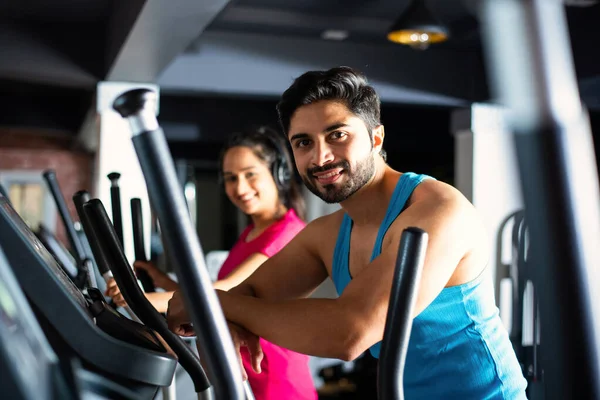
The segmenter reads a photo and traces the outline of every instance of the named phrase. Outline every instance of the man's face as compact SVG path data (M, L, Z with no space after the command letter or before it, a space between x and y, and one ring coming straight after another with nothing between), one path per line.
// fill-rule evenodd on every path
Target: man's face
M288 136L292 147L297 168L308 189L327 203L338 203L344 201L361 188L371 179L375 171L373 145L367 127L361 119L349 111L344 104L329 100L325 100L299 107L291 118Z

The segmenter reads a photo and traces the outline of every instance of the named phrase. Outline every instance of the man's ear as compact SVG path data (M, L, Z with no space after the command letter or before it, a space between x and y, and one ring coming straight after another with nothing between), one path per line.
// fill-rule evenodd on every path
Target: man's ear
M381 150L383 145L385 134L384 126L382 125L378 125L378 126L374 128L372 132L373 132L372 137L373 135L373 149L375 153L379 153Z

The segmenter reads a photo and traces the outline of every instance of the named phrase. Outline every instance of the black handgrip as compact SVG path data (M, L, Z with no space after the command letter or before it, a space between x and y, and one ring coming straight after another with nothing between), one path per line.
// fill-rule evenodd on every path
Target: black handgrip
M89 192L85 191L79 191L74 194L73 199L81 224L87 237L99 271L105 280L107 280L106 274L110 272L110 262L107 256L99 245L99 241L97 233L94 229L84 209L84 204L90 200Z
M216 398L234 400L245 398L240 368L223 313L206 268L201 246L194 228L191 222L188 210L166 141L156 119L156 93L146 89L127 91L116 99L112 107L128 120L132 128L134 146L146 181L152 205L158 215L164 235L166 246L170 253L184 299L196 329L201 357L207 363Z
M108 255L100 245L99 233L94 227L89 218L84 208L84 204L91 199L87 191L79 191L72 197L85 234L88 240L89 245L96 262L97 267L104 281L108 284L113 277L111 269L111 261ZM128 306L123 307L132 320L138 321L136 316ZM116 306L111 298L108 303L113 307L116 308Z
M127 303L142 322L159 333L178 356L180 364L188 373L192 379L197 393L202 392L209 388L210 384L203 370L199 360L189 347L177 336L169 330L165 318L151 305L138 285L136 278L120 245L115 231L103 205L99 199L93 199L82 206L91 224L101 239L99 245L108 256L113 275Z
M523 345L523 311L525 287L526 282L525 275L524 266L521 262L522 245L524 240L525 215L524 211L519 211L514 214L511 241L511 246L512 256L509 273L512 285L512 296L511 301L512 307L511 314L511 325L509 333L509 337L511 341L518 360L523 361L526 356L526 351Z
M401 238L392 285L380 357L378 372L378 392L380 400L404 400L403 385L404 365L411 332L414 308L427 246L428 236L426 232L418 228L410 227L403 231Z
M45 180L55 201L59 214L60 215L66 230L67 236L79 269L83 265L86 258L85 250L79 239L75 230L73 221L70 214L65 200L59 186L56 176L55 171L51 170L47 170L42 174Z
M124 247L123 230L121 202L120 189L119 184L120 174L116 172L112 172L107 175L108 178L111 182L110 194L111 198L112 219L112 223L120 243L121 247Z
M147 262L144 239L143 221L141 200L137 198L130 199L132 223L135 260ZM143 287L145 292L155 292L155 288L154 283L147 271L140 269L136 270L136 274Z

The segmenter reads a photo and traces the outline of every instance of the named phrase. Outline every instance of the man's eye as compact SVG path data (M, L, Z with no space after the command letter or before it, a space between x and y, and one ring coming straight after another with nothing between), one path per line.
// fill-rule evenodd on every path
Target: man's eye
M298 140L296 143L296 147L300 148L303 147L308 146L310 144L310 140L306 139L302 140Z
M331 134L331 136L335 139L339 139L345 137L347 134L345 132L341 131L336 131Z

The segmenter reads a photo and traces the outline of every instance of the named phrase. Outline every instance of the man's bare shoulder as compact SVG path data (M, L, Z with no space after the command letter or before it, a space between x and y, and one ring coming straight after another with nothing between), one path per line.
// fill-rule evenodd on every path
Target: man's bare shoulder
M411 210L405 217L421 217L435 216L440 222L445 221L450 224L454 221L460 221L460 225L475 238L485 236L485 231L481 217L478 212L469 200L458 190L454 187L444 182L432 179L427 179L416 187L409 201L407 209ZM402 215L398 219L402 219Z
M431 179L428 179L417 186L411 197L409 207L414 209L413 216L433 216L443 224L449 224L458 223L462 228L464 235L476 248L486 248L487 233L480 214L473 205L458 189L444 182Z
M318 218L312 221L306 226L302 232L302 239L305 245L307 245L314 249L318 249L320 254L327 254L329 248L332 248L335 244L344 214L343 208L330 214Z
M336 232L338 231L342 221L344 215L344 211L345 210L341 209L330 214L319 217L312 221L307 225L305 229L313 233L316 232L321 232L325 233Z
M473 208L473 207L469 200L458 190L454 187L444 182L432 179L426 179L415 189L410 199L410 205L423 202L431 205L432 206L443 204L452 204L468 208Z

